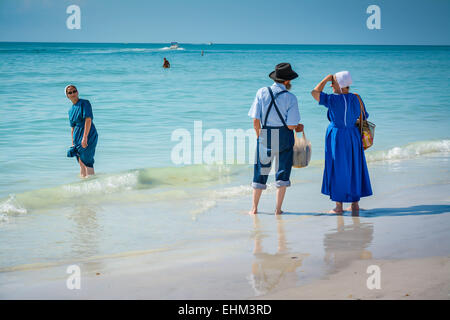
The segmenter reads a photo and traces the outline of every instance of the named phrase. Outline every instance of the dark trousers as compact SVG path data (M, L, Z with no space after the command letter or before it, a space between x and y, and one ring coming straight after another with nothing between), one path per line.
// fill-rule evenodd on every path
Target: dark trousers
M293 155L294 135L293 131L285 127L264 127L260 136L257 140L257 144L256 157L254 167L254 173L252 187L256 189L266 189L266 185L269 173L274 159L275 159L276 168L275 181L276 187L286 186L290 186L290 175L293 162Z

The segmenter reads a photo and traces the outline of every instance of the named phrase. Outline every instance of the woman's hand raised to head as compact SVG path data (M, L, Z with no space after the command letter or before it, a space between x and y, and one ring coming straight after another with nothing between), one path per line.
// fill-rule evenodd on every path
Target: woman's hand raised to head
M320 94L323 90L327 82L333 80L333 75L331 74L329 74L318 84L316 86L311 92L311 94L315 100L319 102L320 100Z
M299 123L296 127L295 130L297 132L302 132L304 128L304 125Z

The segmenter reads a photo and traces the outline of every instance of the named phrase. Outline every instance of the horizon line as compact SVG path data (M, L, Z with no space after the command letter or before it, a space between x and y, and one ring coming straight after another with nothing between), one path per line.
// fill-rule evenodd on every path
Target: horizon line
M450 44L372 44L350 43L328 43L324 44L310 43L227 43L211 42L211 45L207 42L177 42L178 44L205 45L209 46L216 45L279 45L296 46L300 45L313 46L327 46L331 45L342 46L437 46L446 47L450 46ZM168 44L171 42L82 42L74 41L70 42L66 41L0 41L0 43L34 43L69 44Z

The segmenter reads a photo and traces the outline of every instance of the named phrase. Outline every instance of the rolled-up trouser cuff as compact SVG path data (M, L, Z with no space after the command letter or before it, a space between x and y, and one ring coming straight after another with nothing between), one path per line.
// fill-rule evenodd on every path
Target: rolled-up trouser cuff
M252 182L252 187L255 189L262 189L264 190L268 187L264 184L259 183L255 182Z
M277 188L282 187L284 186L289 187L291 184L290 180L286 181L281 180L277 180L275 184Z

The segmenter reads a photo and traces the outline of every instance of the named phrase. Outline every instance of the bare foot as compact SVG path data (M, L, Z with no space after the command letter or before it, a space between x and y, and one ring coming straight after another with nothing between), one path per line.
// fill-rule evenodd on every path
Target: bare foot
M343 213L343 210L339 208L335 208L331 210L327 213L334 214Z
M285 212L281 210L275 210L275 215L279 215Z
M257 214L257 208L252 208L248 213L248 214L253 215Z
M360 210L359 205L353 205L353 204L346 209L344 210L347 211L353 211L351 212L355 211L359 211Z

